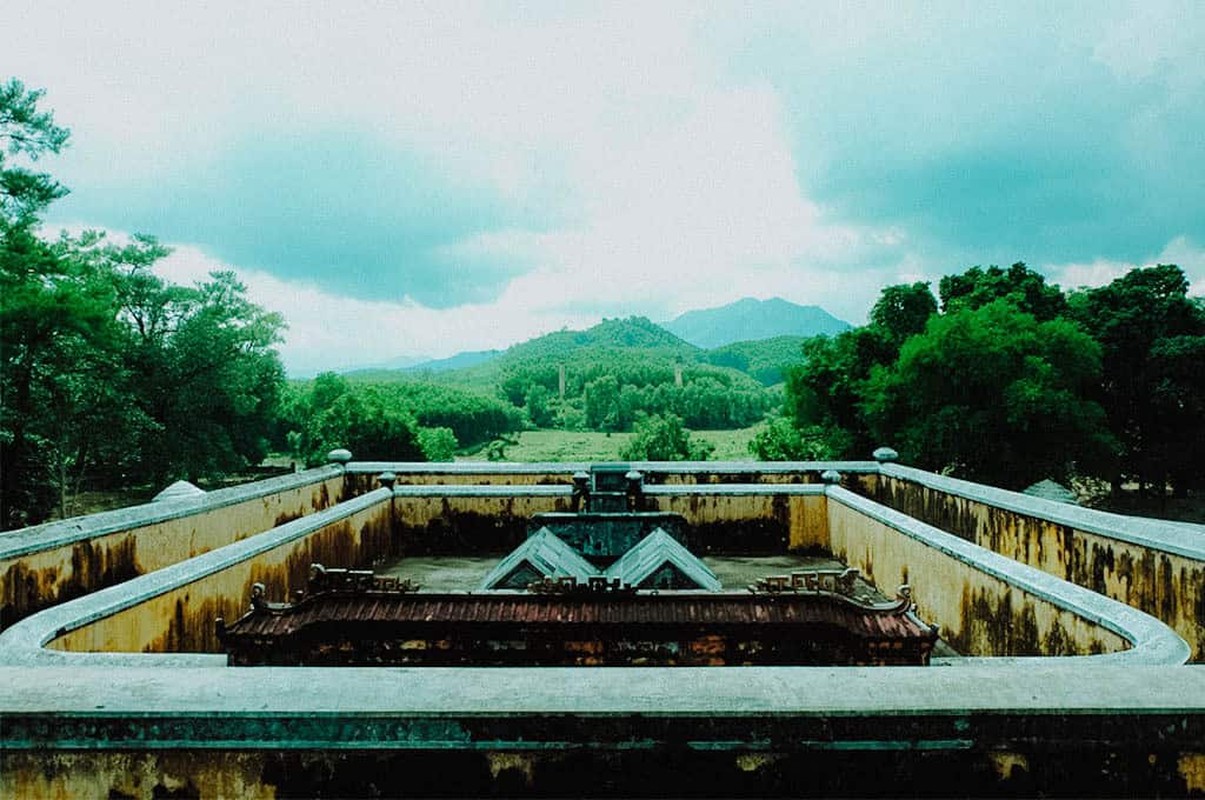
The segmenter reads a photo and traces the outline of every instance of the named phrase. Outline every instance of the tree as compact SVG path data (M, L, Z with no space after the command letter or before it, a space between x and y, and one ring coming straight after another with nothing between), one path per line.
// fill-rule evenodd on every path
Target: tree
M1159 265L1151 268L1135 269L1106 286L1074 293L1070 300L1070 314L1102 345L1103 371L1099 398L1121 443L1121 460L1113 476L1115 488L1125 478L1135 479L1144 489L1148 484L1161 490L1170 478L1178 490L1200 481L1190 463L1200 461L1200 444L1205 435L1205 417L1198 412L1205 400L1201 363L1195 359L1205 346L1205 310L1199 300L1188 297L1189 281L1177 265Z
M619 383L614 375L608 374L587 383L584 389L584 407L587 424L591 429L611 431L618 429L619 403Z
M932 293L927 282L918 282L911 284L901 284L887 287L883 289L870 314L870 324L884 332L892 345L897 348L910 336L923 332L929 317L937 312L937 302Z
M446 427L439 427L435 428L418 428L418 442L425 461L438 462L450 462L454 460L455 453L458 447L458 442L452 430Z
M542 384L533 384L527 389L524 399L524 405L527 410L531 423L538 428L547 428L553 424L554 414L551 404L552 400L552 392Z
M840 444L837 432L824 430L816 425L801 429L788 418L779 416L771 418L763 429L758 431L748 445L749 451L761 461L798 461L835 459L848 446Z
M19 158L33 163L46 154L60 152L69 139L69 131L55 124L52 113L37 108L45 91L27 89L20 80L12 79L0 85L0 225L7 227L29 227L36 221L36 214L56 199L66 194L67 190L46 174L37 172L19 162Z
M786 414L800 430L824 431L831 451L839 458L855 457L870 451L876 444L864 418L862 402L865 384L875 366L891 363L898 352L887 333L879 327L868 326L844 332L835 337L818 337L808 340L803 347L803 364L788 370L784 406Z
M0 343L0 523L9 528L43 520L54 503L66 515L69 495L77 493L86 479L112 483L214 477L259 461L264 454L283 374L274 349L284 320L250 302L233 275L220 273L194 287L171 286L153 273L152 266L169 251L145 235L120 245L93 231L47 243L37 234L38 213L67 190L29 164L65 146L68 134L37 106L42 95L14 80L0 86Z
M1066 310L1066 300L1059 287L1046 284L1044 276L1026 266L1024 262L1017 262L1006 270L994 265L985 269L976 265L960 275L944 276L938 284L943 314L962 309L976 309L998 300L1005 300L1020 310L1030 314L1040 321L1048 321L1063 315Z
M924 334L907 340L896 363L875 368L866 388L863 409L876 440L893 444L907 461L932 470L951 471L959 476L1018 489L1044 477L1064 478L1080 462L1095 463L1108 457L1113 444L1102 408L1085 397L1100 376L1100 347L1073 323L1064 319L1041 322L1003 299L978 307L931 318Z
M625 459L659 461L706 460L714 450L714 446L708 442L693 439L683 425L682 419L675 414L645 416L636 422L633 438L620 450L620 457Z
M63 471L70 459L66 437L75 429L69 416L87 392L81 384L91 373L84 357L92 343L109 336L107 307L109 288L70 264L61 263L51 246L36 236L37 213L67 191L47 175L35 171L27 165L66 146L69 131L56 125L51 114L37 108L43 92L29 89L13 78L0 86L0 401L0 526L15 527L40 518L54 501L53 478L58 477L60 504L67 482ZM73 379L64 374L64 366L79 367Z

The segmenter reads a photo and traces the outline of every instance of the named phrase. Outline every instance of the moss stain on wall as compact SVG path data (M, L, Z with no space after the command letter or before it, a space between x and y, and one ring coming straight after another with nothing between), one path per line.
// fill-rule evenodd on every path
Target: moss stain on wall
M883 504L994 551L1137 608L1164 621L1189 643L1195 663L1205 658L1205 563L1200 561L1037 518L941 492L900 479L880 476L870 497Z

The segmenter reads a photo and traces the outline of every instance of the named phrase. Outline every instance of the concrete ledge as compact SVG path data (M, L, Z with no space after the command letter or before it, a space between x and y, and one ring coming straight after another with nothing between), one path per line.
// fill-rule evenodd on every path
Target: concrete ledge
M936 474L896 464L884 464L881 468L881 475L913 483L923 487L1079 530L1198 560L1205 560L1205 526L1120 515L1058 502Z
M459 497L572 497L573 487L567 484L549 485L526 485L512 486L448 484L428 484L394 486L393 491L395 498L440 496ZM821 484L674 484L668 485L654 484L643 486L644 493L651 496L723 495L728 496L772 495L795 495L820 496L824 494L825 486Z
M837 486L826 487L829 500L838 502L977 569L1111 631L1133 644L1132 649L1121 652L1087 656L1060 657L1056 659L1018 659L1014 661L1056 660L1156 664L1185 664L1191 656L1190 646L1169 627L1154 617L1132 607L991 551Z
M382 488L306 517L165 568L45 610L22 620L0 634L0 665L23 665L30 666L102 664L110 666L135 666L225 665L225 656L208 654L75 653L46 649L46 645L57 637L218 572L230 566L311 534L374 505L390 501L390 490Z
M307 471L217 490L201 495L174 500L162 501L53 522L0 534L0 560L15 559L28 554L135 528L149 526L166 521L190 516L322 482L341 475L345 472L341 466L329 465Z
M115 681L112 671L92 668L38 671L0 667L0 746L1 750L111 748L135 745L141 748L532 749L591 747L617 749L657 747L676 732L701 749L752 749L828 747L879 749L892 740L902 749L963 749L1007 721L1046 719L1037 727L1058 725L1053 719L1111 718L1126 739L1145 723L1163 744L1182 740L1199 748L1205 728L1205 667L1116 666L1043 662L1025 670L978 665L962 669L754 667L734 668L329 668L127 669ZM619 728L604 721L615 717L624 719Z
M358 462L352 461L345 466L349 474L377 474L388 471L398 474L498 475L565 474L568 478L574 471L588 471L594 462ZM789 462L728 461L630 461L625 463L640 471L663 474L683 474L702 473L729 474L762 473L775 475L813 472L818 473L831 469L844 473L871 474L878 472L880 465L876 461Z

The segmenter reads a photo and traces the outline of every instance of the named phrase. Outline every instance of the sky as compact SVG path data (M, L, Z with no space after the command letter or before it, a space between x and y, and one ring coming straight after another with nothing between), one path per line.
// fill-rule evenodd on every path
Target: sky
M566 3L73 2L7 0L0 35L0 74L46 91L43 103L73 134L67 151L39 163L72 191L45 213L45 227L150 233L175 249L157 268L170 280L189 284L216 269L234 269L256 302L283 313L289 325L280 353L291 376L503 346L551 331L639 313L657 321L750 296L818 305L853 324L863 323L882 286L1022 260L1066 289L1105 283L1134 266L1177 262L1205 295L1205 2L1046 2Z

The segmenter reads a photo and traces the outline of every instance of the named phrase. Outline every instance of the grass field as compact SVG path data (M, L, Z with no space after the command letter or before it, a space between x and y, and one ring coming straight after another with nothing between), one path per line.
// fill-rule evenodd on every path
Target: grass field
M632 433L575 432L555 430L524 431L516 436L518 443L505 447L505 460L516 462L570 461L614 461L620 459L619 451L631 439ZM714 431L692 431L691 436L711 442L715 447L711 460L750 460L748 444L759 428L755 426L746 429ZM459 456L458 460L475 461L486 460L485 451Z

